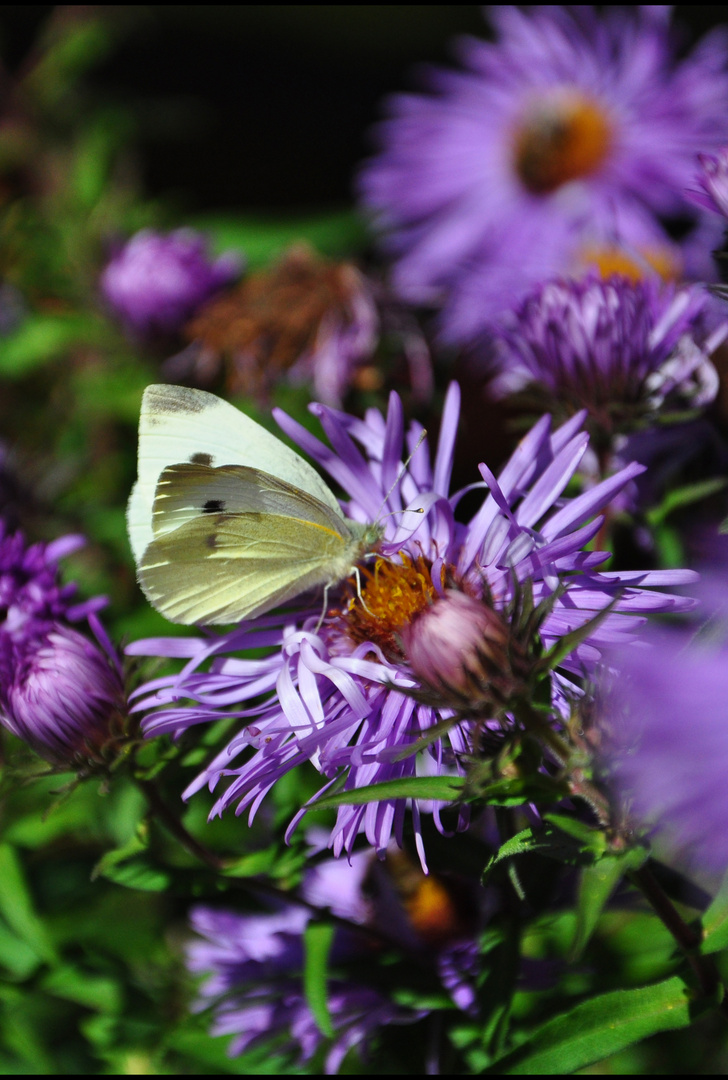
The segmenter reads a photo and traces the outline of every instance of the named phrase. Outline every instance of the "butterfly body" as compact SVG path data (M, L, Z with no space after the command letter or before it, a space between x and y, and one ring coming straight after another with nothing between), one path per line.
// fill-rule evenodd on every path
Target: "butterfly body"
M375 547L383 532L379 525L364 525L345 518L332 492L308 463L248 417L212 394L175 386L151 386L145 391L140 422L139 477L129 502L128 527L140 584L151 604L174 623L224 624L256 617L314 587L330 587L347 577L358 560ZM270 471L258 468L259 464L269 465Z

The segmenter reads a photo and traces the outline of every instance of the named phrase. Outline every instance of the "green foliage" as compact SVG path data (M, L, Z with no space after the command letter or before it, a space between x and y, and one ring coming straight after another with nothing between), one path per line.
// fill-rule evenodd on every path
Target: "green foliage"
M534 1032L518 1049L495 1062L487 1072L508 1075L548 1075L575 1072L603 1059L636 1041L662 1031L688 1027L705 1005L697 1005L690 990L678 976L639 990L618 991L596 997L555 1018Z

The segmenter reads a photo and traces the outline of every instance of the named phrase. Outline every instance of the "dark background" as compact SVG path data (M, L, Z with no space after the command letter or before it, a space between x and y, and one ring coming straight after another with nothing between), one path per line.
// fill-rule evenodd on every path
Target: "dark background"
M417 64L448 61L452 37L462 33L487 34L480 7L475 5L227 6L170 6L107 8L115 19L115 46L89 76L96 101L121 104L133 112L143 186L149 195L171 199L179 214L228 208L310 210L346 204L351 198L354 169L371 150L370 126L381 114L381 99L389 92L418 86ZM0 54L11 73L21 70L39 30L53 8L5 6L0 13ZM726 16L724 6L678 7L687 45Z

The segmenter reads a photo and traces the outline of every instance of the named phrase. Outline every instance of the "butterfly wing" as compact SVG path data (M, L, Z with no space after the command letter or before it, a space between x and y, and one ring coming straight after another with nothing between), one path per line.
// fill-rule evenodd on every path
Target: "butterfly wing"
M269 473L299 490L309 494L341 516L336 498L312 466L277 438L233 406L212 394L197 389L168 385L151 385L144 391L139 430L138 478L129 501L127 520L131 545L137 565L153 539L152 514L158 480L167 466L183 463L200 463L208 466L235 465L255 467L263 463Z
M243 466L211 467L197 464L179 465L162 470L153 507L153 535L139 563L139 582L152 605L174 623L224 624L259 615L309 589L341 580L361 553L361 540L354 536L341 512L277 477Z

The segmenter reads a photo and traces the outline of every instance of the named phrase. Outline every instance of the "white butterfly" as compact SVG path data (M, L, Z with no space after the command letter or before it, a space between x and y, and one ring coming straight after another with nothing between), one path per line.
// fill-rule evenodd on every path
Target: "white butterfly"
M138 478L128 503L127 524L140 585L152 605L173 623L225 624L258 616L314 587L334 585L348 576L359 559L375 547L383 534L382 526L360 524L345 518L335 497L310 464L243 413L211 393L179 386L151 385L144 391L139 428Z

